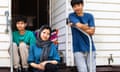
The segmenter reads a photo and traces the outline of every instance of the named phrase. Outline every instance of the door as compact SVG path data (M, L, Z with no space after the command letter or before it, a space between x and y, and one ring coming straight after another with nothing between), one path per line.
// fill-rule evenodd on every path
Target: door
M41 27L42 25L47 24L49 25L49 0L12 0L12 18L13 22L12 20L13 24L13 31L15 29L14 20L15 20L14 17L20 15L26 16L27 17L27 21L28 25L27 24L27 29L35 31L33 30L35 30Z

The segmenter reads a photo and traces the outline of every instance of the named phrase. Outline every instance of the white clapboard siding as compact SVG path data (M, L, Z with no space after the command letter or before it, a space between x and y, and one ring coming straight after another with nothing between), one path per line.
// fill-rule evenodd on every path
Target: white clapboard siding
M118 43L120 42L116 43L110 42L112 43L105 42L107 43L103 42L105 43L101 42L103 43L99 42L95 44L98 51L99 50L103 50L107 51L108 49L111 50L120 50L120 43ZM109 45L109 46L108 47L108 45Z
M0 34L0 41L9 41L10 39L8 34Z
M118 0L109 0L111 1L105 0L86 0L85 9L85 11L93 14L95 19L96 29L95 35L94 36L94 40L97 51L96 54L97 54L96 57L97 57L96 62L97 65L107 65L108 63L108 58L110 55L111 53L113 56L114 62L110 64L118 65L120 64L119 59L120 61L120 54L119 56L120 51L119 46L120 48L120 24L119 26L120 20L120 11L119 9L120 5L120 1Z
M117 7L120 7L119 4L110 3L110 4L103 3L99 3L98 1L98 3L90 2L91 3L88 2L85 6L85 10L89 10L92 11L90 10L95 11L106 11L115 12L119 12L120 10L117 9ZM97 7L92 7L95 6ZM102 6L101 7L101 5L102 5Z
M73 57L71 52L73 52L69 50L68 41L69 40L67 36L68 36L68 27L66 25L67 11L67 5L68 1L64 0L51 0L51 7L50 5L51 11L51 26L53 29L57 29L55 28L59 29L58 35L58 39L59 45L58 45L60 52L61 50L64 54L64 59L67 65L68 65L72 64L70 65L75 64L71 62L74 62L70 60L74 59L71 57Z
M4 14L0 16L0 24L6 24L6 16L5 18Z
M105 4L103 3L108 4L120 4L120 1L118 0L109 0L111 1L105 0L104 1L98 0L100 1L96 0L86 0L87 3L93 2L100 3Z
M7 7L8 9L8 0L0 0L0 7Z
M0 57L0 62L1 60L0 65L0 67L10 67L10 59L6 57Z
M0 24L0 33L5 33L6 27L6 25L5 24L1 25L3 24Z
M116 36L112 35L114 36L110 35L95 35L94 37L94 41L98 43L101 42L102 42L115 43L113 42L118 43L120 42L120 36L118 35L119 36L115 35Z
M0 57L4 57L7 58L9 57L8 51L4 50L1 52L0 53Z
M116 65L120 64L120 53L119 55L120 51L120 8L119 10L120 6L120 0L108 0L110 1L106 0L84 0L85 2L84 7L84 11L90 13L94 16L96 28L95 35L93 37L94 43L95 41L96 51L97 49L96 54L96 64L99 65L108 65L108 56L109 58L110 54L112 54L114 59L114 62L110 64ZM70 3L71 0L68 0L69 3L68 8L68 12L69 10L68 14L69 13L74 11L72 9ZM70 39L71 35L69 32L69 37ZM69 39L69 43L72 43L72 39L71 42Z
M5 33L6 27L6 22L5 11L8 11L12 8L8 7L10 6L9 3L10 0L0 0L0 67L9 67L10 65L10 57L8 53L9 43L10 37L9 39L9 34L7 34Z
M110 20L114 19L112 20L116 19L120 19L120 13L116 12L99 12L95 11L97 12L93 11L95 12L91 11L85 11L88 12L94 15L95 18L99 18L108 19L112 19Z
M63 0L51 0L51 25L52 29L59 29L58 37L59 35L58 41L61 42L62 45L64 41L65 43L65 36L66 34L65 35L66 31L65 33L66 28L65 30L66 21L66 17L65 14L66 16L65 11L66 13L65 7L65 3L67 3ZM65 48L65 46L62 47Z
M109 27L107 26L112 27L120 27L120 23L119 25L120 20L106 20L102 19L101 21L100 19L98 20L99 19L95 20L95 23L97 23L97 26L102 27L100 26L104 27L102 26Z
M96 61L97 65L108 65L108 57L110 56L97 56L96 60L97 62ZM113 58L113 62L111 62L111 65L120 65L120 61L119 63L120 60L120 56L114 56Z
M5 14L3 13L8 10L7 6L6 8L1 7L3 8L0 8L0 14L1 16Z
M111 27L107 26L109 27L106 27L102 26L104 27L100 26L102 27L97 26L96 29L95 35L96 34L107 34L111 35L109 34L114 35L120 35L120 27L119 26L117 27Z
M8 49L10 45L9 42L7 42L3 41L5 42L0 42L0 51L3 50L3 51Z

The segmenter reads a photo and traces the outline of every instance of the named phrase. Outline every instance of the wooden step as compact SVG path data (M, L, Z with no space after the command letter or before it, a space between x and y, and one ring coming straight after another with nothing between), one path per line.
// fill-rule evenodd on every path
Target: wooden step
M0 67L0 72L10 72L10 68L8 67Z
M97 66L96 72L120 72L120 65L116 66L118 65L112 65L114 66L110 65L100 65L102 66ZM67 67L63 64L62 63L60 69L59 67L59 72L77 72L77 71L76 67ZM10 72L10 68L8 67L0 67L0 72Z

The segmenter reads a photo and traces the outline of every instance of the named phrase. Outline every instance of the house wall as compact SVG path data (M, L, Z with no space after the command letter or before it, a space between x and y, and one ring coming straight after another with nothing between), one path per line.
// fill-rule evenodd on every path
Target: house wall
M10 13L9 0L0 0L0 67L3 67L10 66L10 58L8 53L9 43L10 39L9 38L9 34L5 32L6 30L6 20L5 11L9 11Z
M50 12L51 18L50 17L51 24L50 24L53 30L54 29L58 29L59 30L58 34L58 38L59 46L58 47L60 51L65 51L66 44L65 40L66 42L66 31L64 30L66 30L65 26L66 22L66 15L65 17L66 13L66 9L65 11L66 7L66 3L65 0L51 0L51 2L50 7L51 5L50 10L51 14Z

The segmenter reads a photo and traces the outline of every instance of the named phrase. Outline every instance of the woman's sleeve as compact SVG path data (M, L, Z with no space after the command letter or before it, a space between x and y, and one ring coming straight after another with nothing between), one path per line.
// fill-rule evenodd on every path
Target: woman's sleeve
M28 61L29 65L30 63L35 61L34 58L34 51L33 53L34 49L33 51L34 47L32 44L29 49L28 57Z
M30 37L31 35L30 40L30 45L35 44L36 40L35 36L32 31L31 33Z
M53 45L53 59L59 62L60 62L60 57L58 53L57 46Z

